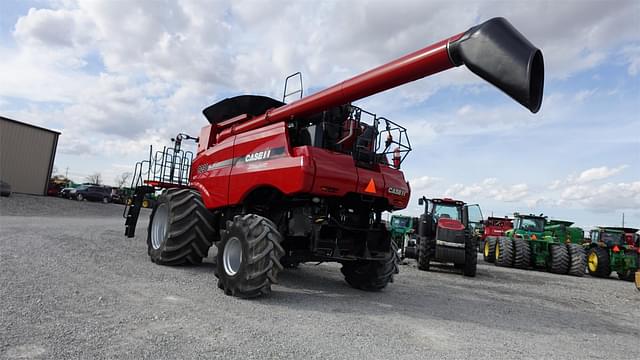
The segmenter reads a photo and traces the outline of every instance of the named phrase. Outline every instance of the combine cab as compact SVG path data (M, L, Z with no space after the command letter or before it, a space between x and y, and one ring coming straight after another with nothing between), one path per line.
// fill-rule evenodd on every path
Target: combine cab
M503 218L495 217L489 217L481 223L481 228L482 230L478 241L481 246L484 260L488 262L495 262L495 246L498 237L504 236L507 231L513 228L513 220L507 217Z
M507 231L503 237L497 237L495 244L488 245L496 250L493 254L496 266L513 267L523 269L542 268L554 273L578 276L583 276L586 263L585 252L581 244L582 238L576 236L575 242L571 242L568 236L574 230L568 231L566 224L571 222L549 221L544 216L528 215L514 213L514 228ZM559 236L555 235L561 233L565 235Z
M331 261L341 263L346 283L363 290L379 290L387 286L397 271L397 249L382 219L382 213L404 209L409 202L410 188L399 167L411 149L405 128L386 118L353 106L352 102L421 78L464 64L473 72L499 88L534 113L540 108L543 90L544 67L542 53L504 19L496 18L461 33L289 104L265 96L244 95L223 100L202 111L209 122L201 131L195 156L180 149L179 141L194 138L183 134L176 138L176 147L164 149L139 165L135 177L137 187L133 203L126 211L126 236L133 237L144 194L164 189L153 208L147 232L148 255L156 263L166 265L201 262L213 243L217 248L216 274L219 286L226 294L245 298L259 296L269 292L284 264Z
M419 204L425 207L425 212L420 217L418 230L417 249L406 249L405 254L415 254L419 270L429 270L432 262L447 263L453 263L455 268L462 269L465 276L475 277L477 265L477 239L473 234L474 228L483 221L479 205L468 205L461 201L447 198L441 199L428 199L424 198L419 199ZM472 215L470 221L470 208Z
M618 227L600 227L590 231L591 241L588 245L588 271L590 275L597 277L609 277L612 271L615 271L621 280L634 281L635 273L638 269L640 265L640 248L637 239L636 233L639 229Z

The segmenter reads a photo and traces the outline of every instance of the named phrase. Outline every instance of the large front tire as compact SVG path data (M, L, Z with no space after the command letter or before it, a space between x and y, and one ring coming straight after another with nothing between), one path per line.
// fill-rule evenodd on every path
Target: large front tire
M570 275L581 277L584 276L586 264L586 256L585 251L583 247L577 244L570 243L566 245L568 250L570 259L570 263L568 273Z
M499 237L496 242L495 255L496 259L495 263L497 266L508 267L512 267L514 261L513 246L513 242L510 238L506 237Z
M463 275L469 277L475 277L477 270L477 260L478 256L477 247L477 238L473 237L469 237L465 243L465 261L463 269Z
M418 270L428 271L430 267L430 262L433 256L434 248L432 241L430 241L425 237L421 237L418 246Z
M528 241L524 239L519 238L513 240L514 246L514 267L521 269L526 269L530 268L531 264L531 250L530 245Z
M384 260L360 260L343 263L341 270L347 283L351 286L358 289L368 291L379 291L386 287L388 283L393 282L393 275L399 272L398 267L397 252L393 249Z
M218 287L224 290L225 294L242 298L253 298L271 293L271 284L277 283L277 275L283 268L279 259L285 254L281 245L282 237L271 220L254 214L236 215L232 221L228 221L226 229L221 233L221 241L216 244L218 249L216 270L215 274L218 278Z
M483 246L483 258L485 262L494 263L495 261L495 251L496 243L497 239L494 237L486 237Z
M609 257L609 254L607 250L599 247L593 247L589 252L587 257L588 267L589 274L596 277L600 277L605 278L609 277L611 273Z
M569 261L570 263L569 253L565 245L566 244L551 244L549 247L550 251L549 268L548 270L553 273L560 274L567 274L569 270Z
M159 197L158 204L154 208L149 222L147 242L148 246L148 254L153 262L163 265L178 265L186 263L197 264L201 263L203 258L207 256L210 247L216 236L212 225L213 215L204 205L198 192L190 189L169 189Z

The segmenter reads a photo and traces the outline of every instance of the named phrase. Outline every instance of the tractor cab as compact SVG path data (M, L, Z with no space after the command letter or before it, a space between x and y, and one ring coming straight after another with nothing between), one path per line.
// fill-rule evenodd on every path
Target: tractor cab
M604 247L611 248L615 246L621 246L625 245L624 236L624 232L615 228L609 227L600 227L590 231L591 243L604 246Z
M436 199L428 199L424 197L419 200L419 205L425 206L425 210L420 219L419 234L435 234L438 228L446 229L450 231L458 232L467 229L472 232L482 223L482 214L480 208L477 204L469 205L461 201L448 198Z
M532 214L526 215L515 213L514 216L514 225L512 230L507 231L507 237L513 235L514 238L521 238L535 240L541 239L544 235L546 220L546 216L537 216Z

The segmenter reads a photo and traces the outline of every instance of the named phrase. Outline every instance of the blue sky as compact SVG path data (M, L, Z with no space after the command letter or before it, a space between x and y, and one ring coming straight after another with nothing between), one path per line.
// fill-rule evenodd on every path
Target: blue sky
M358 101L357 105L406 125L414 149L403 166L414 191L412 203L403 213L418 214L417 196L437 197L450 196L481 205L485 214L505 215L516 211L537 213L572 220L585 227L619 224L624 211L627 225L640 227L640 62L640 3L632 1L494 1L462 2L438 1L349 1L254 2L250 1L123 1L44 0L38 1L3 1L0 6L0 115L62 131L56 162L57 170L81 182L88 175L99 171L108 184L146 154L148 145L163 146L180 130L196 135L206 122L200 111L215 101L231 95L254 92L280 98L285 75L302 70L306 93L313 92L475 25L494 16L505 16L544 52L546 65L545 97L540 113L533 115L494 88L480 80L462 67Z

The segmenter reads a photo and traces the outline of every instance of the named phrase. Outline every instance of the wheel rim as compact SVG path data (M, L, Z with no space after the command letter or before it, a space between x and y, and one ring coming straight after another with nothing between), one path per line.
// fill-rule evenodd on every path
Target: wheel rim
M224 248L223 255L223 264L225 272L230 276L234 276L239 271L242 261L242 245L240 241L237 237L231 237Z
M501 244L497 243L495 249L495 255L496 259L499 258L500 252L500 245Z
M485 257L489 257L489 245L488 241L485 241L484 248L484 255Z
M149 202L146 200L144 200L142 204L143 209L144 208L148 208L149 206Z
M160 248L166 234L168 215L168 209L166 204L160 204L157 208L154 215L152 225L151 237L151 241L152 247L156 250Z
M78 196L78 200L81 201L83 200L83 197L80 193Z
M598 258L596 253L594 252L593 252L589 254L588 261L588 265L589 269L591 272L595 272L597 270L598 264Z
M106 203L108 203L108 199L105 197L104 199L103 197L103 202Z

